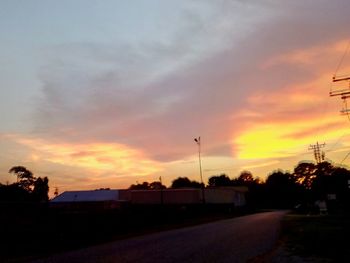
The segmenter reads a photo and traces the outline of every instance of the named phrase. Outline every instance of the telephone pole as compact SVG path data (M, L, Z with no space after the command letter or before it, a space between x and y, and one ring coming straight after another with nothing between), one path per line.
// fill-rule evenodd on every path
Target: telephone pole
M349 87L344 89L339 89L334 91L330 91L329 95L332 97L336 96L340 96L343 101L343 103L344 105L342 110L340 111L342 115L348 115L349 118L350 110L349 108L348 110L347 99L349 99L350 97L350 77L347 76L343 77L339 77L333 76L333 78L332 80L334 83L339 82L349 82Z
M312 144L310 145L308 149L311 150L313 150L315 159L317 164L318 164L324 161L325 159L325 152L320 150L321 148L325 147L325 143L321 144L320 145L317 141L317 143L312 145Z
M161 205L162 207L164 202L163 191L162 178L160 175L159 179L160 183L160 193L161 201Z
M202 170L201 157L201 140L200 135L199 137L194 139L195 143L196 142L198 146L199 161L200 177L201 181L202 195L202 201L204 205L205 203L205 199L204 186L202 174Z

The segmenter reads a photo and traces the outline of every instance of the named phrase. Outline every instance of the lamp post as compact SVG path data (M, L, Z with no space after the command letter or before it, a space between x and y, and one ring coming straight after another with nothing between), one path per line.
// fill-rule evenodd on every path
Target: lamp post
M160 183L160 193L161 197L160 195L161 199L161 205L162 207L164 202L163 195L163 187L162 182L162 178L160 175L159 179Z
M205 203L205 199L204 186L202 174L202 170L201 157L201 142L200 135L199 137L194 139L195 142L197 143L198 147L199 160L200 176L201 181L202 195L202 200L203 204Z

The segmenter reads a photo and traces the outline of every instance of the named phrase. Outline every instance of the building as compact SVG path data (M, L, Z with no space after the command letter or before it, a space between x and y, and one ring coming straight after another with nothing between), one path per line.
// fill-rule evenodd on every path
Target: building
M52 207L60 208L81 209L112 209L120 207L120 200L119 196L120 192L119 190L101 189L96 190L74 191L66 191L54 198L49 202Z
M63 207L75 209L81 208L110 209L119 208L126 204L131 205L197 205L203 203L202 189L194 188L186 188L176 189L168 188L170 189L148 190L129 190L106 189L79 191L68 191L64 192L50 201L51 205L55 207ZM246 200L245 195L248 190L246 187L213 187L211 188L205 188L204 191L205 204L216 205L228 205L238 207L242 207L246 205Z

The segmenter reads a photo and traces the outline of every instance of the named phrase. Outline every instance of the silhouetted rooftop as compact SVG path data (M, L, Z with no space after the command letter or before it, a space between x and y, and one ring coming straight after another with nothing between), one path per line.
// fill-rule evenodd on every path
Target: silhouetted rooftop
M119 191L117 190L87 190L85 191L68 191L64 192L53 199L51 202L85 202L104 201L117 201L119 197Z

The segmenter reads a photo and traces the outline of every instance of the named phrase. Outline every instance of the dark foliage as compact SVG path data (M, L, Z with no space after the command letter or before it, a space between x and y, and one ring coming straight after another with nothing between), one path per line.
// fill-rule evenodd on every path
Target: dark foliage
M204 187L204 185L196 181L192 181L190 180L186 177L180 177L176 179L172 182L171 188L200 188Z
M132 184L129 188L129 189L134 190L146 190L150 189L149 183L147 182L143 182L142 184L136 183L138 184Z
M0 185L0 201L11 202L24 202L31 201L31 194L26 190L15 183L16 184L4 185Z
M295 167L293 175L294 175L296 182L297 182L307 189L311 189L311 186L314 179L316 177L317 167L316 165L312 163L302 162Z
M46 177L42 178L40 177L36 179L36 180L34 183L34 188L32 192L33 199L36 201L43 202L47 202L49 198L48 197L49 186L48 185L48 178Z
M225 174L220 174L222 175L214 176L210 177L208 181L208 185L212 187L227 186L232 186L232 182L230 178Z
M232 185L237 186L245 186L250 187L260 182L258 181L260 180L254 178L251 172L249 171L242 171L238 177L232 180Z
M29 192L33 191L33 187L35 179L32 172L30 171L26 168L22 166L13 166L9 171L9 173L12 173L16 175L17 177L17 183L20 187Z
M155 181L151 183L145 182L141 183L143 184L136 183L138 184L132 184L129 188L129 189L134 190L155 190L164 189L167 187L162 184L162 183L158 181Z
M34 177L32 172L26 168L22 166L13 166L8 172L17 175L17 182L9 185L0 185L0 201L11 202L47 202L49 198L48 197L49 186L48 183L49 181L47 177L41 178L42 177L36 178Z
M166 185L165 187L161 182L157 181L155 181L149 184L150 189L155 190L166 189Z
M285 173L281 171L276 171L271 174L268 177L265 184L266 193L265 194L265 199L268 205L275 208L291 208L300 203L304 194L303 192L304 190L302 186L296 182L296 178L289 173Z

